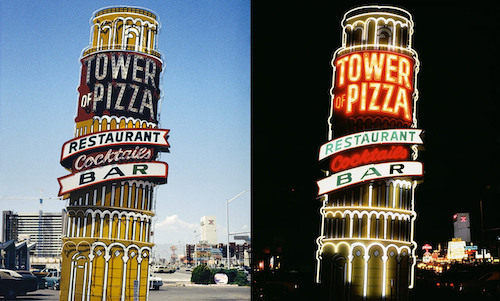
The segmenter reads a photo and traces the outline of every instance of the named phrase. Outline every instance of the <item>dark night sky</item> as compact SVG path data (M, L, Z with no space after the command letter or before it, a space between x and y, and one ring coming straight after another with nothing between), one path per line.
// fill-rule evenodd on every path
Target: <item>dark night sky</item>
M341 46L341 20L344 12L356 6L373 2L353 1L312 2L278 1L271 5L266 1L254 1L252 15L252 139L253 236L254 258L258 258L260 252L278 249L286 255L290 265L312 272L320 220L319 209L322 205L315 199L317 190L316 181L323 177L318 166L317 157L319 146L327 141L327 123L332 70L330 63L334 51ZM415 205L418 215L415 234L418 244L444 242L453 236L452 216L453 212L470 212L473 225L473 240L479 240L479 200L484 200L485 228L500 227L500 159L500 133L499 129L500 95L500 33L499 10L493 1L470 1L468 7L445 1L399 1L390 3L404 8L412 13L414 22L413 48L418 52L421 64L418 79L419 100L417 106L418 126L425 131L425 151L421 152L419 160L424 163L425 180L417 189ZM377 4L390 4L383 1Z

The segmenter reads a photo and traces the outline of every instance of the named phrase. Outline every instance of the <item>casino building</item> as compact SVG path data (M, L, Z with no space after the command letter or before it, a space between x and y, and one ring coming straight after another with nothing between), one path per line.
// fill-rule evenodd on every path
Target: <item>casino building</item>
M417 161L421 130L417 130L416 103L418 96L416 81L419 65L417 54L412 48L413 20L408 12L400 8L381 6L364 6L347 11L342 21L342 46L335 52L332 62L334 72L331 93L331 110L329 120L328 142L320 148L319 158L327 177L318 181L319 190L318 197L322 202L321 212L321 233L317 240L317 282L322 284L324 300L408 300L408 291L413 287L416 243L413 239L414 224L416 217L414 199L417 180L423 176L423 165Z
M59 194L67 200L67 223L63 234L61 287L60 300L147 300L148 295L149 268L152 246L152 229L155 206L155 186L166 182L168 167L166 163L155 161L159 153L168 151L167 130L160 130L157 116L160 98L160 74L162 70L162 59L157 47L157 37L160 25L157 14L145 9L126 7L113 7L97 10L91 18L92 26L90 44L82 53L81 81L78 89L79 95L74 138L63 145L61 164L72 173L58 179L61 187Z

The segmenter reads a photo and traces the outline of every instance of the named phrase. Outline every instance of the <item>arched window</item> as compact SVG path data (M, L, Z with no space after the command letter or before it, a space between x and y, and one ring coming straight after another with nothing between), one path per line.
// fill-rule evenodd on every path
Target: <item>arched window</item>
M363 28L361 27L356 27L353 32L352 37L352 42L351 44L352 46L361 45L363 41Z
M392 45L392 33L390 29L390 28L384 26L384 27L379 28L377 32L377 44L380 45Z
M408 28L406 27L402 27L401 30L400 46L404 48L408 47L408 37L409 39Z

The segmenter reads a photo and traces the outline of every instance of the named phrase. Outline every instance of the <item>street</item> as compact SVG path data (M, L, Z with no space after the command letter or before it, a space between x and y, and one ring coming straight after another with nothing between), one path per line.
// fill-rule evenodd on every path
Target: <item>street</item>
M190 280L191 276L191 272L179 270L171 274L158 274L154 273L154 275L163 279L164 285L158 290L149 290L149 301L170 300L250 300L251 293L250 286L220 285L199 285L191 284ZM18 296L17 299L22 300L59 300L59 291L50 289L44 289L29 293L25 296Z
M195 285L191 286L162 286L159 291L150 290L149 301L166 300L236 300L250 300L251 291L250 290L250 286L241 287L235 286L214 286Z
M150 290L149 301L167 300L245 300L250 300L250 287L226 286L210 286L195 285L191 286L162 286L159 291ZM29 293L25 296L18 296L17 300L59 300L59 291L48 289L44 289Z
M150 290L149 300L153 301L160 300L233 300L250 300L251 293L250 286L240 287L233 285L195 285L190 283L191 276L191 272L183 270L178 270L173 274L154 273L154 276L159 277L163 279L164 284L158 291Z

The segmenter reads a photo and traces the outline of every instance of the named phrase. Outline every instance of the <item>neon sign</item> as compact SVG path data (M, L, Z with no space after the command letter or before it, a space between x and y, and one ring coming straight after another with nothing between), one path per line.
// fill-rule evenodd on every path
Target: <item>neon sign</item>
M418 99L417 76L419 69L418 55L412 48L413 21L410 13L397 7L372 5L358 7L346 12L342 21L342 46L335 51L331 64L333 68L333 79L330 91L330 114L328 120L328 142L320 147L318 160L329 167L325 177L317 181L319 198L323 203L321 210L321 233L318 239L316 282L326 283L328 291L339 292L337 299L385 299L390 291L392 299L404 299L409 289L413 287L417 245L413 236L416 214L414 210L415 189L419 178L423 176L423 164L417 161L422 131L417 129L416 103ZM341 280L332 276L337 267L345 267L347 271ZM346 259L332 264L332 258Z
M397 177L419 177L423 176L423 166L421 162L413 161L400 161L396 162L384 163L365 165L340 172L318 181L317 182L319 189L318 195L328 193L357 184L365 182L365 181Z
M330 162L330 171L336 172L350 168L356 167L362 165L378 162L390 161L405 160L409 159L410 152L408 148L400 145L394 146L376 147L366 148L362 150L351 151L347 153L338 155L332 158Z
M362 52L354 52L337 58L334 63L336 70L335 86L334 91L335 96L334 103L335 112L348 116L355 113L359 114L388 115L400 118L412 122L413 62L412 58L402 54L380 51L364 51Z
M360 147L384 144L422 144L423 142L420 136L423 130L418 129L388 129L386 130L378 130L361 132L340 137L324 144L320 147L319 156L319 160L321 160L338 153Z

